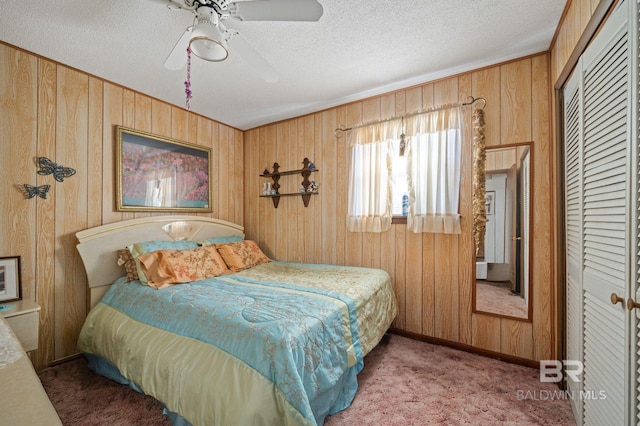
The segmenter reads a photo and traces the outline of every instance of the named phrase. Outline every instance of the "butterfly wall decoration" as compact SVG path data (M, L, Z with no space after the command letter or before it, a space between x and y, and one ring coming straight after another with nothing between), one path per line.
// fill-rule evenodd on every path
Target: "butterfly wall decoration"
M36 157L35 160L39 168L36 172L40 175L48 175L53 174L54 179L59 182L63 182L65 178L68 178L76 174L76 170L72 168L59 165L46 157ZM16 185L24 193L26 198L30 199L35 197L39 197L45 200L50 187L48 184L37 186L30 185L25 183L22 186Z
M33 186L28 184L23 184L24 192L26 197L30 199L37 196L43 199L46 199L46 195L50 188L50 185Z
M46 175L53 174L54 179L59 182L63 182L64 178L68 178L76 174L76 170L72 168L59 165L54 162L46 157L37 157L37 163L40 169L36 172L40 175Z

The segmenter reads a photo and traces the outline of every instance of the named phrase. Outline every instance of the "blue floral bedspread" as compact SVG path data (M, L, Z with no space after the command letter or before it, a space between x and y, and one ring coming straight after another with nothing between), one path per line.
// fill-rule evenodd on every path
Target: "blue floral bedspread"
M397 310L390 280L386 272L373 269L271 262L238 273L158 290L133 282L118 280L90 313L81 333L79 345L83 352L104 358L118 369L122 375L193 424L224 424L229 421L274 422L281 424L322 424L325 417L349 406L357 390L357 373L362 369L364 354L377 344L395 316ZM370 327L363 324L375 321Z

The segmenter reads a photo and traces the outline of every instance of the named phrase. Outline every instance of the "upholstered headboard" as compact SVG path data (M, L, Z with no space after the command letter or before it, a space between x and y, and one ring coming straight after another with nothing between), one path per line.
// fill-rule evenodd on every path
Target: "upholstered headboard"
M234 223L212 218L196 216L154 216L117 222L88 229L75 233L79 241L77 248L84 264L88 280L88 303L90 308L96 305L112 283L118 278L125 275L123 268L117 264L117 250L138 242L157 240L176 240L187 239L198 241L213 237L234 236L244 236L243 227Z

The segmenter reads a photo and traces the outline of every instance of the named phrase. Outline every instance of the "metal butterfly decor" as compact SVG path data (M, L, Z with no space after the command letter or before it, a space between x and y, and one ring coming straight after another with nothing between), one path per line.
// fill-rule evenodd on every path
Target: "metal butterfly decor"
M33 186L28 184L23 184L24 190L26 197L30 199L36 196L38 196L43 199L47 199L46 198L47 193L50 188L50 185Z
M76 170L72 168L62 166L57 164L51 160L45 157L37 157L37 162L40 169L36 172L40 175L46 175L53 174L54 179L59 182L63 182L64 178L68 178L76 174Z

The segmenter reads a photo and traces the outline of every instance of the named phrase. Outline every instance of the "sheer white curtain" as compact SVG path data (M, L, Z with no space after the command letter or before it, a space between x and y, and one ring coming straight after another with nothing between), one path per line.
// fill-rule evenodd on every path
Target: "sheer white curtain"
M393 139L397 139L401 131L401 119L374 124L355 129L349 135L349 144L351 148L351 158L349 178L347 229L354 232L384 232L391 227L392 214L391 191L392 182L391 177L391 147Z
M407 129L405 133L411 136L407 144L409 187L409 211L407 219L407 228L415 233L422 232L456 234L460 233L459 197L460 179L460 166L462 123L462 115L460 106L406 118Z

